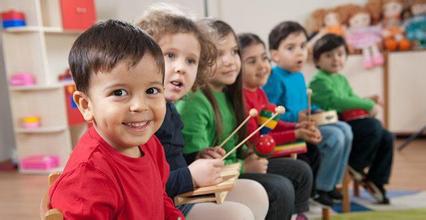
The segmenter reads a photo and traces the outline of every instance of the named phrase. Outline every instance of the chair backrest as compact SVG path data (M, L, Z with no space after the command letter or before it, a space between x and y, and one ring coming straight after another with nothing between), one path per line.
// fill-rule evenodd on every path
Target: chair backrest
M40 208L40 218L43 220L63 220L63 216L61 211L58 209L49 209L49 200L48 193L47 191L41 201ZM57 179L61 174L61 172L52 172L48 177L48 186L50 187Z

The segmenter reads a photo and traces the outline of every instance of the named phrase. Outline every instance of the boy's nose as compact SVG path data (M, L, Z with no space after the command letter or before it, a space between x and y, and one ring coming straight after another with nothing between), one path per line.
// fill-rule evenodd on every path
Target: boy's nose
M185 65L184 61L179 61L174 64L174 68L176 73L184 74L186 72Z
M130 108L130 112L140 112L146 110L146 103L143 97L139 96L137 96L131 99L129 110Z

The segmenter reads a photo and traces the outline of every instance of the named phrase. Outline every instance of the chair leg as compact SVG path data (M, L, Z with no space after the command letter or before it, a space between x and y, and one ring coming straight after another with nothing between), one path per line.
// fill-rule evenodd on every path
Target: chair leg
M322 220L330 220L330 208L326 207L322 208Z
M354 182L353 186L354 196L356 197L360 197L360 189L359 191L360 186L358 182L354 181L352 182Z
M349 172L346 169L342 185L342 190L343 198L342 205L342 209L344 213L350 212L350 200L349 189L349 185L351 181Z

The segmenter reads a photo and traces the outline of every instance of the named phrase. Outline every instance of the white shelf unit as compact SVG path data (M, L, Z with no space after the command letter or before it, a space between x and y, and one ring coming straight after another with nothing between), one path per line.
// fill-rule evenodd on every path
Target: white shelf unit
M25 12L27 27L6 28L2 34L4 55L7 79L17 72L31 72L36 78L36 85L30 86L9 86L10 98L18 160L31 155L58 155L60 159L60 168L64 166L72 149L72 137L68 123L64 87L67 83L58 83L58 77L68 66L67 60L69 51L74 41L81 32L75 31L64 31L62 27L60 4L60 0L26 0L22 1L10 0L0 0L0 9L5 10L13 9ZM34 129L25 129L20 125L21 118L26 116L39 116L41 120L41 127ZM54 170L19 170L23 173L48 173Z

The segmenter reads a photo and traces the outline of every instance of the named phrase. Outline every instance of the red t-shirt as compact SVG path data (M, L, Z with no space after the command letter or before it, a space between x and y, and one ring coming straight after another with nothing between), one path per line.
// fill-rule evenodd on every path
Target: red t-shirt
M269 102L266 95L264 91L259 88L255 91L251 91L245 88L244 87L243 91L246 108L248 110L255 108L259 113L262 109L267 108L275 108L275 105ZM275 141L277 145L288 143L296 140L295 131L295 123L286 122L279 120L276 127L269 133ZM249 134L258 128L257 118L251 118L247 124L247 127ZM259 136L259 132L250 139L251 142L256 143L260 135Z
M51 208L59 208L66 219L135 219L140 220L145 219L149 220L156 219L184 219L183 215L175 207L172 201L165 192L165 184L169 174L169 167L166 162L162 146L155 136L151 137L146 144L139 146L143 156L138 158L132 158L124 155L114 149L91 127L83 136L73 151L62 174L49 191L50 204Z

